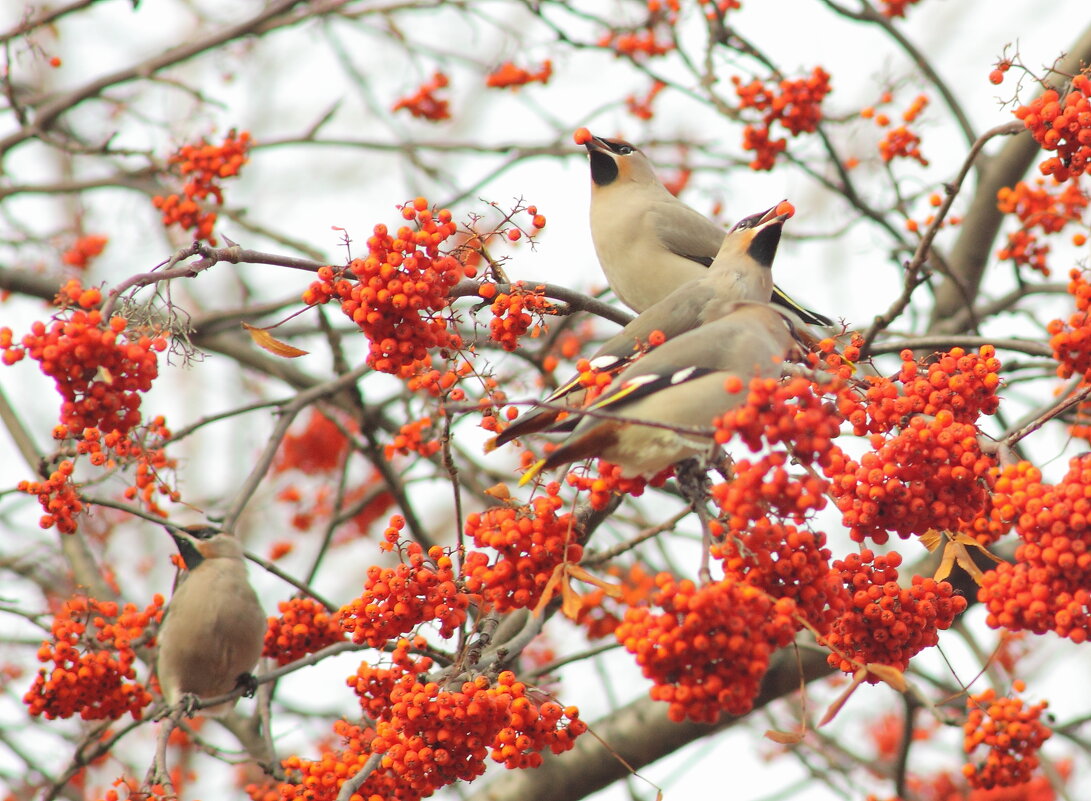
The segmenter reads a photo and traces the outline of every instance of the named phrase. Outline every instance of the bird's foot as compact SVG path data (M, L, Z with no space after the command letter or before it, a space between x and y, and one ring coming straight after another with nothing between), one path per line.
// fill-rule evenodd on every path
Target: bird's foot
M191 718L195 716L199 710L200 697L193 693L183 693L177 706L179 717Z

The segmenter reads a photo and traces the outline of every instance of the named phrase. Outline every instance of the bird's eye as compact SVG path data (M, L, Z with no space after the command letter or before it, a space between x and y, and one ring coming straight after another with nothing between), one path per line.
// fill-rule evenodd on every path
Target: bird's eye
M629 155L634 152L634 148L628 145L622 145L618 147L616 152L621 155Z

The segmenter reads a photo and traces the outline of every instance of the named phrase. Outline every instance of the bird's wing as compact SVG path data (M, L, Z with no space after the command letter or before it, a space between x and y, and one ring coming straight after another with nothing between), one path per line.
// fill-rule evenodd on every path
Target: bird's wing
M726 234L725 230L695 210L678 201L670 202L664 200L656 204L648 215L657 237L666 248L675 254L699 263L707 267L711 264L718 251Z

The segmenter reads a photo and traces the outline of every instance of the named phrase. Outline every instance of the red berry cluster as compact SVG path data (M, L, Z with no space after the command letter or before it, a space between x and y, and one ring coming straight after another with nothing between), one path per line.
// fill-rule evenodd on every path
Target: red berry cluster
M175 503L179 500L179 495L170 482L172 472L176 466L176 460L167 457L164 443L171 438L171 432L165 425L165 418L159 415L147 424L123 435L116 429L104 434L97 429L85 428L76 448L78 454L89 454L89 460L93 465L112 470L120 464L135 466L133 482L122 492L126 500L139 500L147 511L165 518L168 514L157 503L158 498L165 496ZM53 431L56 438L79 436L62 425Z
M380 767L361 787L360 796L367 799L385 788L378 798L420 799L455 781L471 781L484 772L487 756L512 768L537 767L541 762L540 751L547 748L557 754L571 749L577 736L586 730L575 707L564 708L553 702L536 703L531 690L507 670L492 681L482 675L450 689L424 677L432 662L426 658L415 662L408 657L408 643L402 639L394 653L394 666L388 669L363 664L349 681L360 697L366 714L375 719L375 734L367 749L383 755Z
M210 199L218 206L223 206L223 196L220 182L225 178L237 176L242 166L247 161L251 140L249 132L237 133L231 130L222 145L216 146L202 141L195 145L185 145L169 158L169 163L177 168L180 174L189 179L183 188L183 195L156 196L152 198L153 205L163 213L162 222L165 227L176 223L186 230L193 230L195 238L206 240L214 246L217 240L211 235L217 218L217 212L203 212L199 204Z
M1046 188L1043 179L1037 179L1035 187L1021 180L1012 188L1005 187L998 191L998 208L1001 212L1014 215L1020 221L1020 228L1007 236L1007 244L996 253L999 259L1012 261L1017 265L1027 265L1047 276L1051 273L1047 261L1050 245L1040 240L1039 235L1034 229L1040 229L1044 235L1059 233L1070 222L1080 222L1084 210L1088 207L1089 199L1077 183L1067 183L1059 193L1053 193Z
M1014 519L1016 532L1023 540L1016 550L1014 563L1003 562L983 575L978 597L988 612L987 622L990 626L1041 633L1052 631L1077 643L1085 642L1091 635L1091 501L1091 454L1071 459L1068 472L1057 486L1042 484L1040 471L1027 463L1010 466L1003 471L1001 478L1010 489L1006 495L997 499L994 514L1007 522Z
M865 548L858 554L850 554L843 560L835 560L832 567L840 573L850 597L849 609L835 621L825 639L832 652L828 658L830 665L848 673L854 673L861 664L873 663L887 665L904 672L912 656L938 643L938 631L948 629L956 616L966 609L966 598L954 595L951 584L913 575L911 588L902 588L897 581L901 555L895 552L880 556ZM880 679L870 673L867 681L874 684Z
M795 603L797 611L819 634L824 635L832 623L846 610L848 599L840 574L830 568L831 553L827 547L824 533L797 529L795 526L772 522L766 518L759 518L740 530L734 530L720 542L713 544L711 554L722 560L725 576L757 588L775 599L789 599Z
M722 20L725 14L731 10L736 10L741 8L741 4L740 0L698 0L698 4L705 8L705 17L711 20L718 19Z
M1053 350L1053 356L1059 362L1058 373L1063 379L1075 375L1082 375L1085 382L1091 379L1091 296L1091 285L1080 270L1072 269L1069 275L1068 291L1075 299L1077 312L1070 316L1067 322L1057 319L1050 322L1046 328L1051 335L1050 345Z
M753 151L757 154L749 166L755 170L770 170L774 165L776 155L787 147L785 138L771 140L771 127L777 123L792 136L815 131L822 118L821 105L825 97L830 91L830 75L817 66L808 77L794 80L782 79L776 87L756 79L745 85L737 75L732 78L740 103L740 110L751 108L762 113L760 125L747 125L744 130L743 149Z
M614 636L634 655L645 676L654 682L650 697L670 703L668 715L677 722L686 718L705 723L715 722L723 712L740 716L750 711L773 652L791 642L799 626L793 601L786 599L775 600L757 588L730 578L698 587L688 580L679 581L665 572L655 578L659 589L652 601L662 612L643 606L628 609Z
M414 94L398 99L393 106L392 111L406 110L414 117L432 122L438 122L451 118L449 100L437 96L438 91L445 88L449 85L449 77L441 71L436 71L431 80L421 85Z
M413 452L425 457L430 457L439 451L443 445L435 438L432 430L434 423L432 417L426 416L402 425L390 444L386 445L384 451L385 457L390 461L396 454L407 455Z
M117 603L85 598L74 598L66 601L54 619L52 627L53 642L44 642L38 652L38 661L54 663L52 669L42 668L23 699L33 716L45 715L49 719L70 717L78 713L85 720L117 719L127 712L139 720L143 709L153 700L143 685L134 682L135 642L144 637L147 625L162 618L163 597L157 595L143 612L130 603L120 610Z
M1040 163L1039 168L1043 175L1051 175L1059 183L1079 177L1091 167L1091 78L1083 73L1074 77L1068 90L1062 98L1056 89L1047 89L1028 104L1016 108L1014 113L1024 124L1041 147L1057 154Z
M554 482L546 486L546 494L536 496L527 506L497 506L467 516L466 533L477 547L488 547L498 552L499 557L493 560L483 551L470 551L463 566L466 591L482 595L489 607L501 611L519 608L533 608L538 602L556 567L563 563L579 563L584 549L577 541L579 532L574 529L574 517L570 514L556 514L565 502L559 497L560 483Z
M663 82L658 80L653 82L652 86L644 97L639 99L634 95L629 95L626 99L626 104L628 112L639 120L650 121L654 116L654 112L652 106L659 93L668 86ZM672 189L672 194L678 195L678 190Z
M882 6L881 13L888 18L892 18L905 17L906 9L910 6L920 2L920 0L880 0Z
M52 378L62 399L60 422L76 432L89 427L126 433L140 422L140 393L148 391L158 372L156 352L166 348L165 338L126 333L127 320L116 315L105 326L98 310L76 309L65 319L55 319L48 325L38 320L32 324L30 333L21 338L19 346L12 345L10 328L0 331L0 342L7 342L4 359L9 365L28 355L40 364L41 372Z
M531 331L531 337L537 337L545 326L542 315L556 313L556 308L544 295L544 288L526 288L521 281L513 284L510 292L495 294L490 308L494 318L490 321L490 338L508 352L518 349L520 338L530 330L535 318L540 322ZM483 283L481 293L484 298L488 291L484 287L493 285Z
M269 617L262 655L275 659L278 665L285 665L311 653L318 651L327 646L344 640L344 632L335 615L329 613L322 604L311 598L295 598L278 603L279 617Z
M580 470L569 471L564 481L578 492L588 491L587 500L591 507L598 510L605 509L614 495L620 494L635 497L642 495L647 485L660 486L672 472L674 468L669 468L650 480L640 477L626 478L621 475L621 468L603 460L597 460L595 470L598 475Z
M433 215L424 197L402 207L402 218L417 223L416 231L405 225L392 236L385 225L377 225L368 241L368 257L350 262L348 270L357 280L351 281L344 273L325 266L318 271L318 280L304 292L303 301L309 305L317 305L335 298L340 299L342 311L358 325L370 341L368 363L376 370L408 378L430 367L430 349L461 347L461 337L449 330L449 320L437 313L449 306L448 290L462 277L473 277L475 270L461 265L453 256L440 254L440 246L457 231L449 211L443 209Z
M968 717L964 725L964 750L972 761L974 752L983 747L988 749L983 761L970 762L963 766L963 773L972 787L987 790L996 787L1012 787L1026 784L1039 763L1038 751L1053 732L1040 720L1047 705L1044 701L1029 707L1018 697L997 697L994 689L990 688L968 698ZM1023 682L1016 681L1014 688L1016 692L1023 692Z
M252 801L335 801L341 786L347 778L362 769L370 756L370 744L374 738L374 729L355 725L343 720L336 720L333 725L333 733L340 748L323 747L319 758L311 760L293 754L281 760L281 765L290 779L272 786L268 783L246 785L245 790ZM419 796L415 794L395 794L396 783L391 776L386 788L390 794L380 793L376 796L356 796L362 799L387 798L402 801L415 801ZM369 780L370 789L377 790L379 772L375 772Z
M530 70L518 67L510 61L504 63L486 77L486 86L490 88L509 88L516 89L527 84L536 82L547 84L552 74L553 69L551 60L547 59L535 70Z
M711 494L717 504L730 532L745 531L751 522L770 516L801 523L812 513L825 507L825 498L828 482L819 476L809 473L799 476L791 475L785 467L789 457L785 451L774 451L763 456L754 462L744 459L737 460L733 466L734 474L732 480L712 486Z
M793 458L802 464L826 465L836 447L832 442L840 433L842 413L836 404L826 399L825 395L831 393L836 397L844 392L841 386L818 387L806 378L797 377L783 383L776 379L751 379L746 402L715 420L717 444L725 444L736 435L755 453L764 446L782 445L788 448ZM731 379L727 388L732 392L742 392L741 381Z
M618 581L614 586L621 594L615 598L602 587L598 587L580 597L580 607L575 616L575 621L584 627L587 637L591 640L600 639L614 634L627 608L646 605L656 590L655 575L649 572L638 562L624 569L615 564L607 565L604 570Z
M326 415L313 408L304 426L288 432L281 442L273 462L273 473L281 473L291 470L296 470L305 475L323 475L339 468L350 445L342 428ZM345 427L354 428L350 421L345 421Z
M441 637L450 638L466 619L470 598L457 587L452 561L439 546L432 546L426 556L418 543L409 543L406 547L406 561L393 568L369 567L362 595L342 607L337 616L341 628L352 635L353 641L379 648L391 640L411 631L424 622L437 621Z
M992 414L997 409L1000 364L991 346L985 346L975 355L956 348L932 361L925 376L909 350L902 353L903 367L896 380L904 386L900 394L894 380L873 378L864 399L853 409L842 394L842 409L858 436L871 432L872 449L857 462L837 452L824 472L831 482L830 489L856 542L870 536L876 543L886 542L890 530L904 537L933 528L954 530L967 527L988 508L988 485L994 460L980 449L976 421L981 414ZM889 435L897 426L903 427L899 434Z
M100 255L109 241L107 237L98 235L86 235L78 238L68 250L62 256L63 263L81 270L86 270L93 259Z
M644 28L628 31L612 30L599 38L596 46L614 51L619 56L627 56L631 58L650 58L664 55L674 50L676 46L667 26L661 23L657 15L652 14Z
M77 530L76 515L84 509L72 479L74 463L65 459L44 481L21 481L17 486L18 491L37 496L44 513L39 522L40 527L44 529L56 526L61 533L70 534Z
M927 167L928 161L923 156L919 148L920 138L908 128L907 124L915 121L929 102L925 95L918 95L901 117L904 124L890 129L891 119L887 113L877 113L874 107L868 106L861 110L860 115L866 119L873 119L876 125L887 130L879 144L879 150L882 160L889 163L895 158L912 158ZM882 95L882 103L890 103L893 98L892 93L887 92ZM916 223L911 222L910 230L916 230Z

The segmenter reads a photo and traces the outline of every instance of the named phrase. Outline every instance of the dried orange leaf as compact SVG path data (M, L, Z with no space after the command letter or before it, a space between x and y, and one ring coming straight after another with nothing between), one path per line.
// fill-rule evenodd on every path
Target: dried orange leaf
M591 584L600 588L608 595L615 598L621 598L623 595L623 589L620 584L615 584L606 582L590 573L585 569L578 565L572 564L567 567L567 574L572 578Z
M767 730L764 734L765 737L780 744L789 745L797 744L803 740L804 732L786 732L774 730Z
M940 546L942 539L942 533L936 529L929 529L918 537L919 541L924 545L929 552L933 552Z
M541 598L533 611L534 616L540 616L542 612L551 600L562 580L564 564L563 563L556 566L553 571L543 590Z
M576 620L582 607L582 603L580 595L573 590L567 576L561 582L562 608L562 613L570 619Z
M267 329L252 326L244 322L242 326L246 329L256 344L263 349L278 356L285 358L294 358L305 355L309 352L300 349L279 340L272 336Z
M903 672L891 666L877 663L868 663L866 666L867 671L876 676L881 680L899 692L905 692L908 687Z

